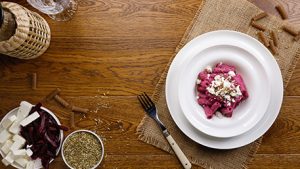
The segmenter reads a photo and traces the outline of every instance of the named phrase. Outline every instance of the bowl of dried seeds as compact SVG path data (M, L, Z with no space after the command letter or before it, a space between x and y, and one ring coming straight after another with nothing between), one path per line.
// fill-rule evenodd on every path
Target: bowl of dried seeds
M87 130L77 130L68 135L64 141L62 147L62 157L65 163L69 168L74 169L94 169L98 167L102 161L103 160L104 152L104 147L103 143L101 139L98 135L91 131Z

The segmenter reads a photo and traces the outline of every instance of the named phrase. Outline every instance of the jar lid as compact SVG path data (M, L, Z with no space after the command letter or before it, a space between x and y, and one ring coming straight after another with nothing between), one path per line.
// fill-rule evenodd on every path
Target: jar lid
M0 3L0 26L1 28L4 18L4 13L1 2Z

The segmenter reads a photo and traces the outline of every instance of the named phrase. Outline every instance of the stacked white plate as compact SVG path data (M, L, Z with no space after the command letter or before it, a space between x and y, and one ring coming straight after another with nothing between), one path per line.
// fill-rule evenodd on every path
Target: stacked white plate
M205 146L218 149L230 149L240 147L248 144L254 141L264 134L271 126L277 117L280 110L283 97L283 85L281 73L276 61L271 53L257 40L245 34L239 32L223 30L202 34L185 45L179 52L174 59L171 65L167 76L166 85L166 99L169 110L174 121L184 134L196 142ZM211 119L207 119L202 107L197 103L196 94L196 80L199 72L205 69L206 66L214 66L220 62L236 66L237 71L244 79L250 97L242 103L235 109L231 118L219 116L215 116Z

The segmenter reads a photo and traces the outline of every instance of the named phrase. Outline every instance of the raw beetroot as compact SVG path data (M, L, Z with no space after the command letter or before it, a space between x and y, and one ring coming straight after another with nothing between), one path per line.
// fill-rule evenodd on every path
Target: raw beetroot
M56 157L56 153L58 148L59 148L60 142L62 138L60 138L60 130L64 130L64 131L68 130L68 128L64 126L58 125L54 119L49 113L42 109L41 108L42 104L38 102L38 104L34 106L31 110L29 114L31 114L36 111L37 111L41 117L24 127L21 127L21 131L20 133L26 140L26 141L25 147L30 147L33 153L34 154L30 157L34 160L38 158L40 158L42 162L43 167L47 169L49 168L49 164L51 160L52 159Z

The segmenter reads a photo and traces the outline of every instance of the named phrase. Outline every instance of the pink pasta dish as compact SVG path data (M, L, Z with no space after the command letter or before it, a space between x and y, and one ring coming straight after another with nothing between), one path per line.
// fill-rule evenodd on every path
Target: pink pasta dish
M222 63L218 63L213 69L209 66L203 71L199 73L197 81L197 100L199 104L203 107L207 118L211 119L216 112L220 112L222 114L227 117L231 117L235 108L242 102L248 98L248 93L242 77L241 75L237 73L235 67L227 64Z

